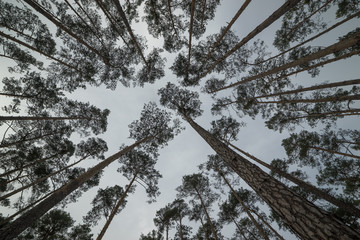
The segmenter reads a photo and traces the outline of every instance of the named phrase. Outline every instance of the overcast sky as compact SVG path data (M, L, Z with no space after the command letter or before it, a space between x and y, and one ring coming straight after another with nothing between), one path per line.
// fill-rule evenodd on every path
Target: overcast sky
M175 188L181 184L183 175L197 172L197 166L207 160L207 155L214 153L202 139L187 123L183 122L186 129L165 148L160 151L160 156L156 166L164 177L158 182L161 193L156 202L150 205L146 203L145 189L137 185L136 192L127 198L128 202L124 210L115 217L105 235L104 239L109 240L122 239L137 240L142 232L146 234L154 228L153 220L156 211L175 199L176 195ZM129 138L128 125L139 117L144 104L150 101L158 102L157 90L169 82L175 83L179 80L167 69L165 77L153 84L147 84L142 88L125 88L119 84L116 90L112 91L103 87L89 87L85 90L78 90L71 94L71 98L83 101L88 101L100 108L108 108L111 112L108 121L108 131L100 137L107 141L109 149L106 156L114 154L122 144L130 144L134 141ZM248 126L242 129L236 145L266 162L270 162L273 158L284 158L285 154L280 141L288 136L287 132L280 133L272 131L266 128L264 122L260 117L255 120L244 118ZM258 0L253 0L231 29L241 38L248 33L286 1L282 0L274 0L270 1ZM360 58L357 56L322 68L320 76L312 80L308 74L298 74L295 80L307 86L326 81L339 81L349 79L358 78L360 71L358 67ZM117 185L124 187L129 181L116 171L120 164L115 162L106 168L99 187L94 188L86 193L74 204L70 204L66 209L78 223L91 207L90 203L95 195L98 188ZM218 33L220 28L228 23L243 3L243 1L235 0L224 0L216 13L215 19L208 24L206 34ZM211 120L220 118L211 116L210 111L212 101L209 96L201 94L203 115L195 120L205 128L209 128ZM148 34L146 25L141 22L133 26L134 33L147 37L149 47L147 53L154 47L162 47L162 39L154 39ZM337 36L349 31L359 24L359 20L355 20L344 26L334 34L328 36L319 40L318 44L326 46L336 41ZM280 26L278 21L256 37L263 40L270 46L273 41L275 30ZM356 127L356 118L350 117L339 122L339 127ZM164 52L163 56L167 58L166 69L171 66L176 55ZM5 68L7 59L0 58L1 78L8 74ZM93 228L94 237L98 235L105 221L100 221L97 227ZM96 165L96 160L86 162L86 166ZM223 233L226 237L231 237L232 233L228 231ZM217 218L216 213L212 212L212 217ZM199 87L191 90L200 91ZM194 226L193 233L198 230ZM202 80L201 85L206 81ZM194 44L198 41L193 40Z

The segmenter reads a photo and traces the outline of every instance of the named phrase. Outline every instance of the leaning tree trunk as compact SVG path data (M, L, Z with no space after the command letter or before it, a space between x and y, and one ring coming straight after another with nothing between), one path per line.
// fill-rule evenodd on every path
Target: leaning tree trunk
M231 185L220 170L217 170L219 174L220 174L224 181L228 186L230 189L232 193L236 198L242 207L245 211L246 213L254 224L257 229L258 229L260 234L261 234L264 239L269 240L269 239L264 230L259 224L254 217L253 217L248 208L244 203L242 200L238 195Z
M40 139L44 137L54 135L59 132L53 132L51 133L45 134L30 138L17 141L8 143L0 144L0 148L3 148L8 147L29 141Z
M272 229L272 231L279 239L284 240L285 240L270 224L259 214L255 211L251 209L249 210L254 213L271 231Z
M343 210L359 218L360 218L360 210L352 205L346 203L332 196L326 192L312 185L311 184L301 180L286 172L282 171L263 161L244 151L227 141L223 141L229 145L236 150L240 152L251 159L272 171L273 172L278 174L282 177L296 184L303 189L314 194L318 197L323 199Z
M226 27L223 31L220 36L217 40L213 45L210 50L205 61L206 62L207 62L214 51L226 34L230 29L235 22L243 12L249 4L252 1L250 0L246 0Z
M234 218L235 217L230 216L232 220L236 226L239 232L243 237L245 240L248 240L243 232L241 228Z
M54 121L59 120L81 120L86 119L91 120L90 118L86 117L77 116L61 117L51 117L33 116L0 116L0 121L7 121L7 120L11 121L15 120L20 121L24 121L28 120L32 121L39 120L50 120Z
M220 88L211 92L214 93L226 89L231 88L250 81L265 77L269 75L274 74L287 69L301 65L328 55L345 49L355 45L360 42L360 33L357 33L352 36L327 47L314 53L293 61L274 68L256 75L249 77L237 82L228 85ZM335 61L332 59L324 62L321 62L319 66L323 65L329 61ZM316 63L315 65L311 66L312 68L318 66ZM337 58L342 58L342 56L335 58L337 61ZM302 69L298 71L302 71ZM349 54L350 55L353 53ZM295 73L290 73L293 74Z
M137 173L138 175L140 168L134 175L128 186L116 205L112 210L106 222L96 240L101 240L103 237L110 224L117 212L127 195L137 176Z
M259 25L251 32L239 42L239 43L226 53L220 58L208 69L203 73L201 75L198 80L199 80L204 77L213 70L216 66L218 64L223 61L228 57L235 52L241 47L248 42L253 38L259 33L265 29L278 19L288 11L293 8L296 4L300 2L302 0L287 0L285 3L270 16Z
M199 197L202 207L205 213L208 220L209 224L211 228L211 230L214 236L215 240L219 240L218 239L215 229L213 225L210 217L208 213L205 205L201 196L199 192L196 188L194 188L196 192L198 197Z
M127 153L132 149L141 144L153 138L154 137L147 137L127 147L115 154L109 157L76 178L72 180L68 183L55 192L50 196L17 219L0 229L0 239L5 240L10 240L16 237L27 228L31 226L42 216L53 207L60 202L79 187L98 173L103 169L123 155Z
M289 190L286 186L266 173L258 167L236 153L188 117L184 116L189 123L198 133L233 170L273 209L298 236L304 239L360 239L360 233L351 228L336 218L327 213L305 199Z

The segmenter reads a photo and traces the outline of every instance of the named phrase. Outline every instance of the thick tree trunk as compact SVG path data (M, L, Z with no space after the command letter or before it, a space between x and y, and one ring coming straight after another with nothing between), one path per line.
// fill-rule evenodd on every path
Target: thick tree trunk
M360 218L360 210L357 208L336 198L316 187L308 183L297 178L292 175L282 171L264 162L250 154L246 152L235 146L229 142L224 142L229 145L246 156L258 163L267 168L273 172L278 174L288 180L296 184L305 190L314 194L320 198L321 198L351 214Z
M276 93L258 96L254 97L254 99L265 98L269 97L280 96L290 94L305 92L310 91L323 89L330 88L338 87L342 86L355 85L360 84L360 79L352 79L354 80L350 80L339 82L318 85L305 88L303 88L287 91Z
M261 64L278 57L297 48L298 47L303 45L323 35L337 27L350 20L360 15L360 11L359 11L354 14L351 15L345 19L337 23L323 31L312 37L292 47L287 50L280 53L274 56L257 63L257 64Z
M284 70L301 65L328 55L345 49L350 47L360 42L360 33L358 33L346 39L340 41L330 46L311 54L304 57L282 65L256 75L249 77L237 82L228 85L211 92L214 93L219 91L237 86L241 84L273 74L277 73ZM319 66L324 65L325 62L334 61L334 59L338 60L338 58L344 58L341 56L336 58L328 60L324 62L319 63ZM317 67L318 63L310 67L312 68ZM298 71L304 71L302 69ZM290 73L293 74L295 73Z
M251 209L249 210L254 213L271 231L272 229L272 231L279 239L284 240L285 240L270 224L259 214L255 211Z
M199 134L215 151L229 166L233 168L236 173L273 209L298 236L304 239L356 239L360 238L360 234L337 219L291 191L283 184L264 172L258 167L236 153L188 117L184 116L189 123Z
M145 57L144 56L134 34L123 10L120 4L119 0L113 0L113 2L115 5L118 11L120 16L122 19L125 25L127 30L131 37L134 43L136 48L142 59L147 67L149 67Z
M116 205L115 205L110 214L106 222L96 240L100 240L102 239L110 224L120 207L127 195L136 178L139 171L139 169L134 175L132 179Z
M210 217L208 213L205 205L201 196L199 192L196 188L194 188L196 192L201 203L203 209L205 213L209 224L213 235L215 239L215 240L219 240L218 239L215 229L213 225Z
M26 43L21 41L16 38L4 33L0 31L0 36L4 37L25 47L33 51L38 52L38 53L59 63L72 69L76 70L76 71L81 73L81 71L77 69L77 68L70 65L66 63L61 60L54 57L44 52L37 49Z
M207 62L211 55L219 44L226 34L230 29L235 22L243 12L249 4L252 1L250 0L245 0L245 1L243 4L232 19L231 20L215 43L214 43L209 52L205 61L206 62Z
M10 240L16 237L27 228L29 227L37 220L53 207L60 202L66 197L80 186L90 179L111 163L137 146L153 138L151 137L147 137L127 147L115 154L109 157L76 178L72 180L68 183L55 192L36 206L12 222L0 229L0 239L5 240Z
M45 10L37 3L32 0L24 0L24 2L25 2L35 10L45 17L53 23L59 28L61 29L72 37L79 43L81 44L100 57L106 65L109 65L109 61L96 49L92 47L87 43L80 37L78 36L65 26L62 24L57 20L50 14Z
M219 174L220 174L224 181L228 186L230 189L232 193L236 198L242 207L245 211L246 213L260 233L264 239L269 240L269 239L264 230L258 223L254 217L252 215L247 207L241 199L228 181L220 170L217 170Z
M288 0L270 16L259 25L251 32L244 38L234 47L223 56L217 60L214 64L199 77L199 80L204 77L209 73L215 68L217 64L223 61L228 57L235 52L241 47L253 38L259 33L265 29L278 19L284 14L291 9L298 3L302 0Z

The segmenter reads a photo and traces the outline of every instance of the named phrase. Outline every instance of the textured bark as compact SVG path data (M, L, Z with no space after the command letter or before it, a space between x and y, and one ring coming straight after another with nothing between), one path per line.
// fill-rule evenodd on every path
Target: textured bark
M271 165L264 162L250 154L244 151L239 148L228 142L224 142L229 145L246 156L258 163L288 180L296 184L305 190L314 194L320 198L321 198L331 203L349 213L360 218L360 210L357 208L336 198L316 187L308 183L297 178L292 175L275 168Z
M103 237L110 224L117 212L127 195L136 178L139 171L139 169L134 175L128 186L116 205L115 205L110 214L106 222L96 240L101 240Z
M66 63L61 60L54 57L46 53L35 48L28 44L17 39L16 38L4 33L0 31L0 36L4 37L25 47L33 51L38 52L38 53L59 63L72 69L76 70L76 71L81 73L81 71L77 69L77 68L70 65Z
M284 70L301 65L328 55L345 49L350 47L360 42L360 33L358 33L346 39L340 41L330 46L311 54L304 57L282 65L256 75L246 78L242 80L228 85L211 92L214 93L226 89L234 87L241 84L273 74L277 73ZM343 58L343 56L337 57L311 66L311 68L317 67L336 60L339 60L339 58ZM305 71L302 69L298 71ZM350 54L356 54L355 52ZM293 74L298 72L294 72ZM287 76L289 75L284 75ZM285 76L280 76L283 77Z
M92 47L78 36L56 19L50 14L45 10L37 3L32 0L24 0L24 2L25 2L35 10L45 17L57 26L57 27L61 29L76 40L77 42L81 44L100 57L106 65L109 65L109 63L108 59L103 56L98 50Z
M337 219L291 191L283 184L263 171L258 167L236 153L188 117L184 116L189 123L199 134L215 151L266 203L271 207L298 236L304 239L360 239L360 234Z
M292 47L287 50L280 53L274 56L257 63L257 64L261 64L268 61L278 57L297 48L298 47L303 45L321 36L337 27L350 20L360 15L360 11L359 11L352 15L351 15L345 19L333 25L325 30L310 38Z
M16 237L27 228L29 227L37 220L53 207L60 202L66 197L80 186L90 179L111 163L137 146L153 138L151 137L147 137L127 147L115 154L109 157L79 176L60 188L50 196L44 200L36 206L12 222L0 229L0 239L5 240L10 240Z
M245 0L245 2L243 4L232 19L231 20L229 24L226 27L220 36L211 48L211 49L208 54L206 59L205 62L209 59L211 55L219 44L226 34L230 29L235 22L243 12L249 4L252 1L250 0Z
M259 33L265 29L278 19L284 14L292 8L299 2L302 0L288 0L270 16L259 25L251 32L244 38L234 47L230 50L223 56L217 60L214 64L199 77L199 80L204 77L209 73L215 68L217 64L223 61L232 54L249 41L253 38Z
M210 217L208 213L205 205L201 196L201 195L198 190L194 187L195 190L198 196L198 198L199 198L203 209L205 213L209 224L213 235L215 239L215 240L219 240L218 239L215 229L213 225ZM205 231L207 230L205 229L204 229Z
M113 2L115 5L118 11L120 16L122 19L125 25L127 30L131 37L134 43L136 48L142 59L147 67L149 67L147 62L137 41L135 35L134 35L130 25L122 8L120 4L119 0L113 0Z
M298 93L316 90L330 88L344 86L360 84L360 79L352 79L354 80L349 80L340 82L336 82L327 84L323 84L309 87L305 88L302 88L294 90L287 91L271 94L254 97L256 99L261 98L265 98L269 97L285 95L290 94Z
M218 171L218 172L221 176L230 189L232 193L236 198L242 207L245 211L248 216L264 239L269 240L269 239L264 230L258 223L254 217L253 217L248 208L241 199L228 181L225 177L222 172Z

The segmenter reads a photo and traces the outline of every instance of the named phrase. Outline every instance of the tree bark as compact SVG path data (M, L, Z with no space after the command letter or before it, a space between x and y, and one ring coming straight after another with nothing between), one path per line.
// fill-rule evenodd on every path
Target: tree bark
M261 73L257 75L249 77L237 82L227 85L209 93L214 93L222 90L234 87L241 84L273 74L277 73L284 70L301 65L328 55L345 49L350 47L360 42L360 33L357 33L352 36L346 39L340 41L334 44L307 56L282 65ZM335 61L331 59L320 63L319 66L323 65L329 61ZM318 66L318 64L314 64L316 65L311 66L312 68ZM338 60L338 57L333 59ZM302 69L298 71L304 71ZM290 73L293 74L295 73Z
M282 171L264 162L250 154L246 152L235 146L229 142L224 142L256 162L276 173L288 180L296 184L305 190L314 194L320 198L321 198L351 214L360 218L360 210L357 208L340 200L336 198L316 187L308 183L297 178L292 175Z
M219 240L218 239L215 229L213 225L210 217L208 213L205 205L201 196L199 192L196 188L194 188L199 198L203 209L207 217L209 224L211 228L211 230L214 236L215 240Z
M244 210L255 226L259 231L259 232L262 236L264 239L269 240L269 239L264 230L259 224L256 220L252 215L247 207L241 199L228 181L220 170L217 170L218 172L221 176L230 189L232 193L236 198Z
M234 47L226 53L220 58L207 70L202 74L200 75L199 80L204 77L209 73L215 68L217 64L223 61L232 54L249 41L253 38L259 33L265 29L278 19L284 14L292 8L298 3L302 0L288 0L270 16L259 25L251 32L244 38Z
M30 210L12 222L0 229L0 239L5 240L10 240L16 237L27 228L29 227L49 210L64 199L66 197L84 183L90 179L111 163L137 146L153 138L154 137L147 137L127 147L115 154L109 157L76 178L72 180L59 189L46 199Z
M360 79L352 79L354 80L350 80L339 82L318 85L305 88L302 88L294 90L287 91L271 94L264 95L253 97L256 99L260 98L264 98L278 96L296 93L304 92L322 89L337 87L344 86L360 84Z
M214 43L209 52L205 61L206 63L208 59L209 59L211 55L214 51L216 47L220 44L221 40L223 39L226 34L230 29L235 22L243 12L249 4L252 1L250 0L245 0L245 1L243 4L232 19L231 20L215 43Z
M266 173L258 167L236 153L188 117L184 116L189 123L210 146L252 189L273 209L298 236L304 239L355 239L360 238L360 234L345 224L314 205L298 195L289 190L286 186Z
M125 191L122 195L118 202L114 207L111 212L106 222L96 240L101 240L103 237L110 224L117 212L127 195L127 194L129 191L135 180L140 169L139 169L134 175L128 186Z

